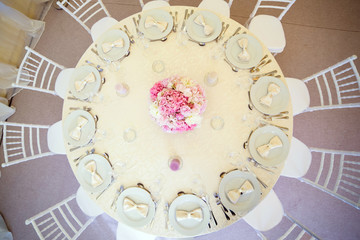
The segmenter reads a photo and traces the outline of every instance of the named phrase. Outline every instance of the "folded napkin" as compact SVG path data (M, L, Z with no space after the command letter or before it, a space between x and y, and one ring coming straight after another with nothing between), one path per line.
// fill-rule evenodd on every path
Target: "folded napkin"
M148 205L144 204L137 204L129 198L125 197L124 200L123 204L123 208L125 212L134 210L138 212L141 216L145 218L147 217L149 208Z
M159 21L155 20L152 16L147 16L145 20L145 28L149 28L153 26L157 27L161 32L164 32L166 30L168 23L165 21Z
M248 62L250 60L250 56L247 50L248 44L248 39L246 38L242 38L238 40L238 44L241 49L241 53L238 56L238 58L241 60L239 61Z
M119 39L112 42L101 43L103 44L101 46L104 53L107 53L114 48L122 48L124 45L124 40L121 38L119 38Z
M244 195L253 192L253 190L254 190L252 185L247 179L242 185L240 188L231 190L227 193L227 195L230 200L233 204L236 204L238 201L241 195Z
M262 157L266 158L269 154L269 152L273 149L278 148L283 146L283 145L280 138L277 136L276 136L272 138L269 143L258 147L257 150L257 151Z
M270 83L268 86L267 95L260 98L260 103L261 103L269 107L270 107L272 103L273 97L279 94L280 92L280 87L274 83Z
M194 20L195 23L202 26L203 28L204 34L207 36L211 34L214 30L212 26L206 24L204 18L200 13Z
M75 89L78 93L79 92L82 90L83 90L87 83L91 83L95 82L96 79L94 73L92 72L90 72L86 77L80 80L75 82Z
M102 177L98 174L96 170L97 170L96 162L94 160L90 160L92 161L87 162L85 166L85 169L91 173L91 185L95 188L102 184L103 182L103 181Z
M188 219L193 219L199 222L201 222L203 218L202 209L200 208L198 208L191 211L179 210L176 211L176 220L178 221L182 221Z
M82 116L79 116L77 119L77 125L70 133L70 137L75 140L77 141L80 140L81 136L81 132L83 127L88 123L88 119Z

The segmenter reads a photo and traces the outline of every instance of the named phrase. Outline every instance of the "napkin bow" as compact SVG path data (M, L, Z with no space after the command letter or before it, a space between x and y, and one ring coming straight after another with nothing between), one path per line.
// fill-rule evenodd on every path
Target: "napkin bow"
M282 145L281 139L277 136L276 136L272 138L269 143L258 147L257 150L259 154L263 157L267 157L270 151L273 149L277 148L282 147L283 143Z
M124 211L128 211L135 210L143 217L146 218L146 217L148 213L148 209L149 209L148 205L144 204L137 204L129 198L125 197L124 199L123 206Z
M246 193L251 193L253 191L253 187L251 183L247 180L241 185L241 187L236 189L230 190L227 194L228 197L232 203L236 204L238 201L241 195L248 194Z
M206 24L204 18L200 13L194 20L195 23L202 26L203 28L204 33L206 36L210 35L213 31L214 30L212 26Z
M279 94L280 92L280 87L274 83L269 83L267 92L268 91L267 95L260 98L260 103L261 103L269 107L272 103L273 97Z
M94 160L90 160L85 166L85 169L91 173L91 185L95 188L103 183L103 180L101 176L97 173L97 169L96 162Z
M244 62L248 62L250 60L250 56L247 50L248 44L248 39L246 38L242 38L238 40L238 44L241 49L241 52L238 56L239 59Z
M90 72L86 77L81 80L75 82L75 89L78 93L79 92L82 90L83 90L87 83L91 83L95 82L95 76L93 72Z
M147 16L145 20L145 28L149 28L153 26L157 27L161 32L164 32L166 30L168 23L165 21L159 21L155 20L152 16Z
M119 38L119 39L112 42L107 42L102 44L101 46L104 53L107 53L114 48L122 48L124 45L124 40L121 38Z
M77 125L70 133L70 137L77 141L80 140L81 136L81 132L83 127L88 123L88 119L82 116L79 116L77 119Z
M193 219L199 222L202 221L203 217L202 210L201 208L198 208L191 211L179 210L176 211L176 218L179 222L180 221L188 219Z

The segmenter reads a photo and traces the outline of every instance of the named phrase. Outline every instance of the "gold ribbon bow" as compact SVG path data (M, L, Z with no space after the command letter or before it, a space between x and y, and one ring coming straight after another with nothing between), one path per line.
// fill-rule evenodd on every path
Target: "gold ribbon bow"
M79 116L77 119L77 125L70 133L70 137L77 141L80 140L81 136L81 132L83 127L88 123L88 119L82 116Z
M280 138L277 136L276 136L272 138L269 143L258 147L257 150L260 155L265 158L269 155L269 152L273 149L278 148L283 146L283 145Z
M244 62L248 62L250 60L250 56L247 50L248 44L248 39L246 38L242 38L238 40L238 44L242 51L241 52L238 56L239 59Z
M273 97L279 94L280 92L280 87L274 83L270 83L268 86L268 91L267 95L260 98L260 103L261 103L269 107L272 103Z
M75 82L75 89L78 93L79 92L82 90L83 90L87 83L91 83L95 82L95 76L93 72L90 72L86 77L81 80Z
M97 170L96 162L93 160L92 160L85 164L85 169L91 173L91 185L95 188L102 184L103 182L103 181L102 177L98 174L96 170Z
M101 46L102 47L102 51L105 53L107 53L114 48L122 48L124 45L124 40L121 38L117 40L116 41L103 43Z
M152 16L147 16L145 22L145 28L149 28L153 26L157 27L161 32L164 32L166 29L168 25L169 24L165 21L159 21L155 20Z
M240 196L253 192L253 187L251 183L247 180L242 184L242 186L240 188L231 190L227 193L227 195L230 200L233 204L236 204L238 201L240 197Z
M125 197L124 199L123 206L124 211L127 211L136 210L142 217L146 218L149 209L148 205L144 204L137 204L129 198Z
M179 210L176 211L176 218L179 222L180 221L188 219L193 219L199 222L202 221L203 217L202 210L201 208L198 208L191 211Z
M199 25L203 26L203 30L205 35L207 36L211 34L213 31L214 30L212 26L206 24L204 18L200 13L194 20L195 23Z

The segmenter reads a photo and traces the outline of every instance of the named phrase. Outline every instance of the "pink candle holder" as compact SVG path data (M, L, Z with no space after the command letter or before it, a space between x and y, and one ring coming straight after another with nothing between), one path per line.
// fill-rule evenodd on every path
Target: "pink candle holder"
M169 167L172 171L177 171L181 169L182 165L182 161L180 157L175 156L170 158L168 163Z

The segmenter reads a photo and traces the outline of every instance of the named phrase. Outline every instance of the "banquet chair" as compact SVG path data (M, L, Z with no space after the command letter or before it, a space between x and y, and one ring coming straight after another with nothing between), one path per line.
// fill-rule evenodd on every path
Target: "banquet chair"
M246 25L250 31L260 39L267 47L271 53L275 55L282 52L284 50L286 43L285 35L283 27L281 21L284 16L296 0L258 0L253 11L250 15L249 19L247 20ZM267 9L267 11L271 11L274 9L281 10L281 14L277 17L270 15L259 15L255 16L259 9Z
M77 192L78 193L72 195L60 202L49 208L30 218L25 221L26 225L32 224L39 238L44 240L49 239L77 239L94 220L97 216L103 213L99 208L87 195L84 190L80 187ZM76 210L77 206L81 211ZM81 220L85 218L89 218L86 220ZM83 215L81 219L79 215Z
M108 11L101 0L63 0L61 1L57 1L57 5L65 11L79 23L91 36L93 41L94 41L103 33L119 21L111 17ZM106 16L97 21L94 20L96 15L98 20L100 14Z
M224 16L229 17L230 17L230 9L233 2L233 0L229 0L227 3L225 0L202 0L199 5L198 8L206 9L211 11L216 12Z
M0 97L0 121L4 121L14 114L16 110L16 108L12 106L8 106L8 100L6 98ZM1 133L0 135L1 137Z
M346 59L317 73L302 80L291 78L285 78L287 83L293 107L293 114L295 115L304 112L310 112L320 110L360 107L360 77L354 62L358 57L354 55ZM311 100L309 90L312 87L316 87L319 93L318 101L321 105L315 105L315 103L310 107ZM332 98L336 95L335 99ZM312 83L315 86L311 86Z
M154 0L148 1L145 5L143 0L139 0L139 2L142 8L142 11L146 11L152 9L164 7L168 7L171 5L167 2L169 2L169 0Z
M60 121L50 126L46 125L39 125L4 122L0 122L0 124L3 128L3 141L2 143L4 151L4 163L2 163L2 168L23 162L57 154L65 154L65 150L62 131L61 121ZM41 144L43 141L43 136L46 132L47 129L47 145L49 150L42 149Z
M11 85L14 87L38 91L51 94L56 95L64 99L67 91L71 75L75 68L67 68L55 62L44 56L32 49L26 46L25 48L27 52L26 53L20 66L18 74L16 80L16 82Z

